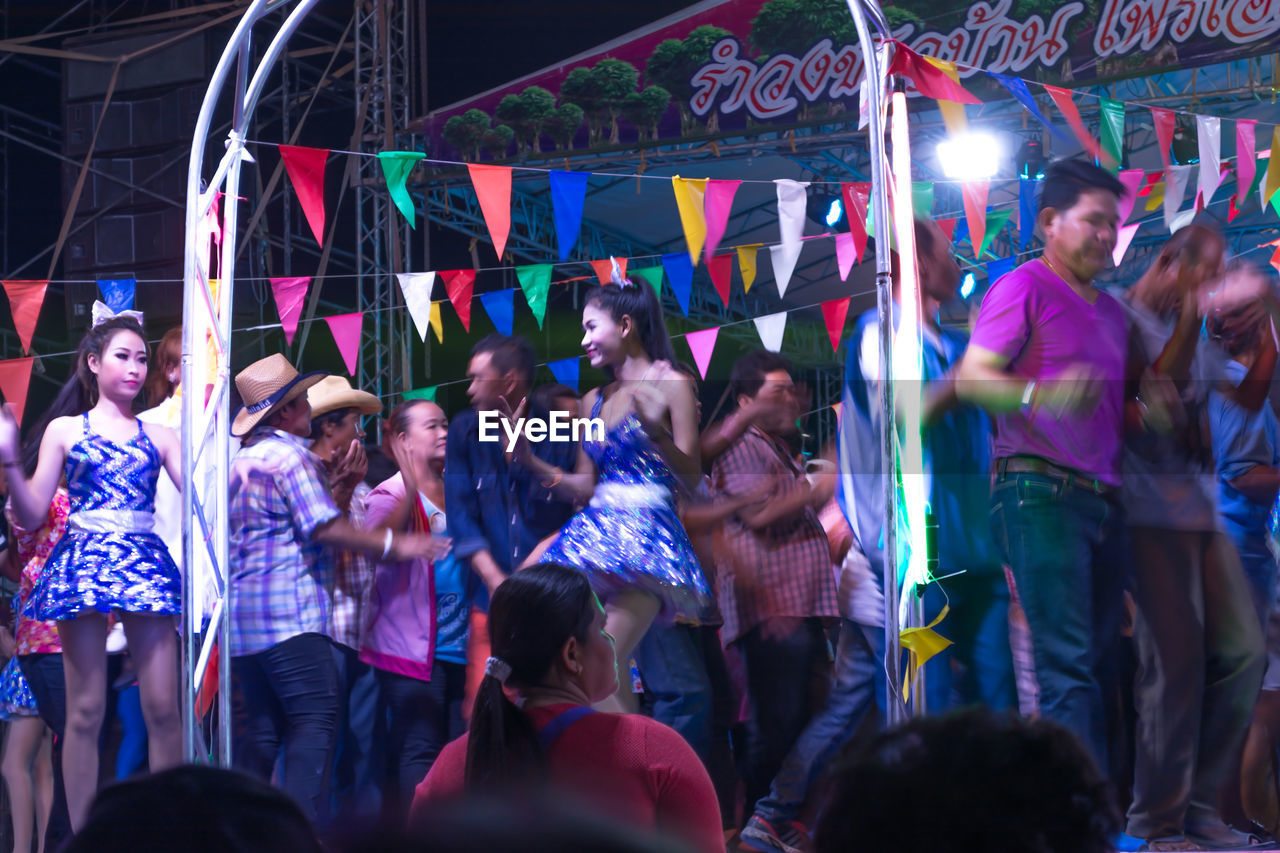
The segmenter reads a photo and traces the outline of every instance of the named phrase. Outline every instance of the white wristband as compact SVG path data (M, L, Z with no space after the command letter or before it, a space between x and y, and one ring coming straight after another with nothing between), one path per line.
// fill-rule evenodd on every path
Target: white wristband
M1026 385L1021 400L1021 405L1024 409L1030 407L1037 387L1037 382L1031 379Z
M391 550L393 543L393 530L389 527L385 530L384 545L384 549L382 555L383 560L387 558Z

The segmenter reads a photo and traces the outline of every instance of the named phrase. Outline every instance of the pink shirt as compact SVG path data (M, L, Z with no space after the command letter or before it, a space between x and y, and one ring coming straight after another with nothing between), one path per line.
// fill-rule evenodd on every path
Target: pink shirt
M1127 334L1127 324L1123 308L1113 297L1099 291L1094 303L1087 302L1039 259L1024 264L995 282L984 298L970 344L1008 358L1008 372L1030 379L1044 380L1057 376L1074 363L1095 367L1105 379L1103 396L1096 410L1087 415L1064 415L1018 410L997 415L992 458L1029 454L1087 474L1113 486L1119 486L1123 425L1123 406Z

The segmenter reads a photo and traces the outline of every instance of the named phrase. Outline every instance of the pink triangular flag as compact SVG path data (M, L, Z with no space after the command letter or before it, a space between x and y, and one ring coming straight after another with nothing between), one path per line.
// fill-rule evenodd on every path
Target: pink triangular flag
M956 218L936 219L935 223L938 227L946 236L949 243L954 242L954 236L956 224L958 220Z
M511 216L511 189L512 171L510 167L490 165L468 164L468 170L481 207L482 213L498 258L502 258L510 230Z
M1116 245L1113 254L1113 262L1116 267L1119 267L1132 241L1134 236L1140 225L1140 222L1121 226L1118 232Z
M1237 196L1243 198L1244 194L1251 188L1256 173L1255 130L1257 121L1253 119L1238 119L1236 123Z
M719 180L709 179L706 184L704 196L704 213L706 224L705 257L710 263L725 232L731 211L732 203L736 191L741 184L741 180Z
M4 280L3 288L7 296L16 330L24 352L29 353L31 348L31 342L48 285L48 280Z
M282 277L269 279L286 339L286 345L291 346L297 329L311 277Z
M1172 110L1154 107L1150 107L1153 124L1157 137L1158 144L1164 167L1167 171L1171 164L1170 158L1172 141L1176 123L1176 118Z
M1125 194L1119 201L1120 224L1125 223L1131 214L1138 196L1138 192L1144 181L1145 173L1143 169L1128 169L1120 172L1118 177L1125 189Z
M823 302L821 308L827 329L834 351L838 351L851 301L850 297Z
M707 257L708 270L716 290L726 307L729 303L731 287L731 273L734 254L723 254Z
M324 174L329 150L285 145L281 144L279 149L287 173L309 225L318 243L323 246L323 237L325 222L324 195Z
M961 185L965 214L969 229L970 239L976 260L980 252L985 234L987 210L987 203L989 191L989 180L983 180L966 182Z
M360 347L360 339L363 317L363 311L349 314L331 316L325 318L337 346L346 366L349 375L355 376L357 372L357 359Z
M601 285L609 284L611 280L612 268L612 262L617 261L620 273L625 278L627 269L628 259L624 257L617 257L595 260L589 262Z
M837 425L839 426L841 422L843 413L842 408L842 402L838 402L831 405L830 407L835 413L837 420Z
M21 428L34 360L34 356L0 361L0 393L3 393L4 399L12 408L15 421Z
M701 377L705 379L710 360L712 356L719 329L718 327L686 333L686 341L692 353Z
M440 271L438 275L444 280L448 296L456 311L466 331L470 330L472 300L476 269L463 269L461 270Z
M839 272L841 280L845 281L855 261L854 235L849 233L835 233L835 243Z

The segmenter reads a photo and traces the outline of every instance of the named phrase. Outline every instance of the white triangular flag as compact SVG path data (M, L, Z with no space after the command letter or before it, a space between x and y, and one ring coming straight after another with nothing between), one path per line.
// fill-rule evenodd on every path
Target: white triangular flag
M424 343L430 324L430 312L431 296L436 275L435 271L423 273L402 273L397 275L407 307L421 338Z
M1198 194L1204 206L1208 206L1215 191L1221 183L1220 130L1220 120L1217 116L1197 115L1198 145L1200 164L1198 183Z
M786 179L776 179L779 219L779 226L782 245L798 246L803 234L805 224L807 203L807 183Z
M1173 231L1173 222L1182 203L1190 176L1190 172L1194 167L1190 165L1170 165L1165 172L1165 190L1163 202L1164 222L1167 228Z
M780 352L788 312L784 311L755 318L754 322L765 349L774 352Z
M798 242L793 245L787 244L779 244L769 248L774 275L780 297L784 297L799 256L803 248L803 242Z

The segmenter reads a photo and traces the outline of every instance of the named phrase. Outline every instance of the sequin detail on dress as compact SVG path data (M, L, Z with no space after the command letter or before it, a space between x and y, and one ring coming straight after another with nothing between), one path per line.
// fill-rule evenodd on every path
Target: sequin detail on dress
M663 605L658 618L667 624L676 618L695 619L711 595L688 537L676 513L674 503L676 478L633 414L629 414L607 431L603 441L585 440L582 445L595 464L598 473L596 491L590 504L569 520L541 559L582 568L602 600L622 590L638 589L655 594ZM598 417L604 399L601 395L593 408L591 417Z
M120 512L152 514L161 462L159 452L138 422L139 433L122 445L92 432L87 413L83 417L83 436L69 449L64 469L70 498L71 514L68 527L46 563L23 613L30 618L68 620L87 610L179 614L181 605L181 577L163 541L154 532L92 531L75 528L76 513Z

